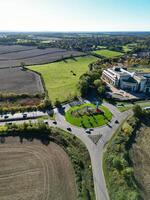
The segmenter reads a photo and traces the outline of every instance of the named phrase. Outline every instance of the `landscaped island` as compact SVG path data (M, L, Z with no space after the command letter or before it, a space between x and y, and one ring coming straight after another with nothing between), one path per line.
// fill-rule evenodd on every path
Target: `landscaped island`
M102 106L99 106L97 110L96 105L92 104L84 104L82 105L75 106L71 108L66 112L65 116L67 121L72 124L79 127L87 128L98 127L107 124L111 120L112 116L111 112L105 107L101 105Z

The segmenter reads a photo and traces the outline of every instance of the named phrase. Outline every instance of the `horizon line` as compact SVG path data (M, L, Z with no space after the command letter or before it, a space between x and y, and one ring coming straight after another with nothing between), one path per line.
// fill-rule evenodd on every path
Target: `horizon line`
M43 31L45 30L0 30L0 33L10 33L8 32L22 33L26 32L29 33L27 32L32 33L40 32L55 33L116 33L131 32L131 33L138 32L150 32L150 30L111 30L107 31L109 30L105 31L106 30L100 31L97 30L93 31L88 31L90 30L85 31L81 31L77 30L73 31L67 30L69 31L65 30L67 31L64 30L60 31L62 30L57 31L59 30L55 31L56 30L52 31L48 30Z

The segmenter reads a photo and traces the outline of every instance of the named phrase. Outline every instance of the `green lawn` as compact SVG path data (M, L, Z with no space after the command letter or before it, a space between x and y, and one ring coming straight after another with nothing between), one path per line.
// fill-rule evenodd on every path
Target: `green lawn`
M45 82L46 89L48 90L49 97L52 102L54 103L56 99L60 100L62 102L66 100L67 100L67 98L76 94L78 94L77 85L80 76L88 70L88 64L97 60L97 58L92 56L87 56L85 57L79 57L74 60L72 59L67 59L66 61L62 61L48 64L32 66L28 68L37 72L41 73Z
M125 53L132 51L132 48L127 45L126 45L122 47L124 48L123 49Z
M93 51L93 53L103 56L107 58L111 58L116 57L123 55L123 53L115 51L107 50L95 50L97 51Z
M111 120L112 116L111 112L105 107L104 106L100 106L99 108L104 111L104 115L100 114L92 116L83 115L82 117L75 117L71 114L73 110L74 111L77 110L81 108L87 107L88 106L92 107L96 109L96 106L93 104L82 104L84 105L76 106L75 106L71 108L66 112L65 117L67 121L73 125L80 127L88 128L97 127L101 126L106 124Z

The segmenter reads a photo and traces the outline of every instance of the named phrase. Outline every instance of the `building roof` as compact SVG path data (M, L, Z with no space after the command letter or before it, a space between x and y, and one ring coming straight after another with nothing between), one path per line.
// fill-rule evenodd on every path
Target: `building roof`
M131 75L131 73L127 71L120 67L113 67L112 69L108 69L109 72L115 75L123 76L127 76Z

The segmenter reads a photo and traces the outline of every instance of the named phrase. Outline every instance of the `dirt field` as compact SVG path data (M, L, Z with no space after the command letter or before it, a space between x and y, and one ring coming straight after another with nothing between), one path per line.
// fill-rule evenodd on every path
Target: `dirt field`
M23 141L23 143L20 143L19 138L10 138L5 138L5 141L1 141L0 148L0 199L3 200L76 200L76 189L74 173L71 163L67 155L62 148L55 144L51 142L48 146L42 145L39 141L35 140L31 142Z
M44 91L41 81L40 76L33 72L29 71L23 71L19 68L9 68L5 69L0 69L0 92L17 93L17 94L24 93L32 94L39 93L43 93Z
M150 139L150 127L142 127L136 139L136 143L133 146L133 148L131 152L131 158L133 162L134 170L136 179L138 182L139 186L141 189L142 196L144 200L150 200L150 143L149 145Z
M14 45L0 45L0 55L1 55L13 52L27 51L28 50L36 49L37 48L32 46L28 46Z
M77 56L84 55L84 53L76 51L68 51L64 49L54 48L39 49L35 47L29 47L17 45L9 46L4 46L0 45L0 68L6 68L14 66L20 66L20 63L23 62L27 65L40 64L42 64L56 61L62 59L62 57L66 58L72 56L70 55Z

